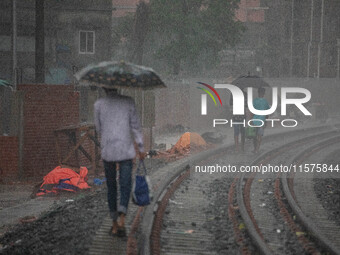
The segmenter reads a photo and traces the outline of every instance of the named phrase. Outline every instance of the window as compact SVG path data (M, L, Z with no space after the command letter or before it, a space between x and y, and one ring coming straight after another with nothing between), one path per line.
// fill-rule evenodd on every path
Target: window
M79 34L79 53L82 54L94 54L95 52L95 32L93 31L80 31Z

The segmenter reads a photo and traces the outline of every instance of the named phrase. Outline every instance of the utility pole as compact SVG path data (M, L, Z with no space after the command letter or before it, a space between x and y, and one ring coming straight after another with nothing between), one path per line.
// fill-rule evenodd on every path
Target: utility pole
M38 83L44 83L45 81L45 65L44 61L45 53L45 47L44 40L45 42L44 25L44 0L36 0L35 3L35 19L36 24L35 35L35 82Z
M307 65L307 76L309 79L310 75L310 70L311 54L311 50L313 39L313 25L314 7L314 0L311 0L311 8L310 29L310 39L308 43L308 48Z
M293 73L293 51L294 35L294 1L296 0L292 0L291 3L291 30L290 47L290 77L292 77Z
M142 1L140 1L137 6L136 15L135 13L134 39L133 37L134 43L134 57L137 64L142 65L143 63L143 55L144 49L145 39L147 35L149 24L149 6L146 2Z
M17 89L17 17L16 19L17 13L16 0L12 0L12 82L13 90L16 91Z
M14 97L11 98L16 98L18 106L18 116L16 125L17 125L18 148L18 176L20 180L23 176L23 138L24 134L23 123L23 101L22 92L17 92L17 0L12 0L12 84L14 93ZM9 105L10 109L10 115L12 115L11 105Z
M320 78L320 74L321 58L321 50L323 42L323 35L324 17L324 0L322 0L321 5L322 3L321 9L320 32L320 40L318 46L318 57L317 74L317 78Z
M337 59L337 79L339 79L340 77L340 38L338 38L337 41L337 56L338 54Z

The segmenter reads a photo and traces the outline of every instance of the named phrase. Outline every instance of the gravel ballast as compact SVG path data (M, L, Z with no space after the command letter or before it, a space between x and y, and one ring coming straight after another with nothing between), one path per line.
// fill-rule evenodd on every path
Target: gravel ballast
M90 193L82 193L71 199L69 198L61 205L57 207L53 210L44 214L37 220L33 222L16 225L9 231L0 238L0 254L85 254L89 248L96 231L100 226L103 219L108 213L106 198L106 192L104 188Z

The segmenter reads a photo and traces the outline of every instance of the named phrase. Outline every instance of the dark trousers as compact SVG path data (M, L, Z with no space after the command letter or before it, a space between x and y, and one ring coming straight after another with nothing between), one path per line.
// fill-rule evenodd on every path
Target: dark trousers
M110 212L111 218L116 221L120 212L126 214L130 197L132 186L132 160L125 160L118 162L110 162L104 161L105 176L106 174L108 193L108 204ZM120 201L119 206L117 211L117 189L116 172L117 174L116 167L116 163L120 164L119 165L119 175L120 197Z

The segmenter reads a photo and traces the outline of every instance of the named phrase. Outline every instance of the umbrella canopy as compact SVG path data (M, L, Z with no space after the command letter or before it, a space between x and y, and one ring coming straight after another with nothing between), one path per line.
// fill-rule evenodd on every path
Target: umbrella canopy
M90 65L79 71L75 76L79 81L84 81L90 85L106 88L123 88L146 89L150 89L166 87L164 83L154 71L153 69L146 67L124 62L124 61L116 62L118 61L107 61L94 65Z
M0 80L0 86L11 86L11 85L8 81L1 79Z
M251 87L255 88L266 87L270 87L270 85L261 78L257 76L253 76L247 75L249 76L241 76L230 83L234 85L235 85L242 89L244 88Z
M5 80L1 79L0 80L0 86L2 86L10 88L12 91L13 89L12 84L9 82Z

